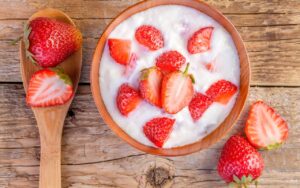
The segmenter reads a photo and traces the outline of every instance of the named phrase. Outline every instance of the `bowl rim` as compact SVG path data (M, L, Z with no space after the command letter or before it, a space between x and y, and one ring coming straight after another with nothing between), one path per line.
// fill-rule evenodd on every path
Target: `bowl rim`
M150 154L165 156L180 156L190 154L209 147L210 146L223 138L232 128L235 124L243 110L249 92L250 84L250 79L251 75L250 64L246 48L240 35L232 23L220 12L215 8L200 0L149 0L137 3L129 7L116 16L105 29L98 40L96 48L94 52L90 73L91 89L94 101L101 116L104 121L117 136L121 138L129 144L137 149ZM160 5L181 5L193 8L213 18L217 22L224 27L231 36L237 49L240 65L240 82L239 93L235 102L235 103L230 112L223 122L214 130L203 138L193 143L187 145L171 148L157 148L145 145L132 138L116 123L114 121L107 110L101 95L100 88L99 77L100 73L99 69L103 51L106 43L106 40L112 30L122 22L132 15Z

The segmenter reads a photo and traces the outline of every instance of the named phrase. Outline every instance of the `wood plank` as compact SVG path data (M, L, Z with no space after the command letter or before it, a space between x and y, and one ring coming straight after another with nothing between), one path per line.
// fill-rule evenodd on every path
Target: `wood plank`
M255 19L257 16L253 17L250 15L243 15L233 16L231 21L235 24L242 37L245 41L276 40L299 39L298 33L300 29L300 14L294 14L295 19L289 19L289 17L285 19L280 19L280 15L273 15L271 18L267 19L264 18L265 15L257 15L262 18ZM82 32L85 38L99 38L106 27L113 19L74 19L75 23ZM23 28L26 20L0 20L0 40L13 40L17 38L23 34ZM277 24L272 21L277 20ZM252 19L249 18L252 17Z
M27 18L34 12L40 9L48 7L56 8L60 9L68 14L72 17L77 18L113 18L120 12L126 8L140 1L141 0L132 0L128 1L124 0L102 0L84 1L78 0L56 1L32 0L23 1L17 0L12 1L0 0L0 18L5 19L22 19ZM218 0L206 0L210 5L214 6L224 13L237 14L258 14L263 13L274 14L278 14L299 13L300 5L298 0L281 1L279 0L253 0L250 2L243 0L230 1Z
M281 187L280 183L285 182L285 187L296 187L300 182L300 128L299 124L300 120L300 88L262 87L252 87L246 108L237 124L228 136L210 148L188 156L171 158L163 158L145 154L129 146L113 134L101 119L93 102L89 86L81 85L69 112L66 120L63 137L62 155L63 183L64 187L145 187L150 186L145 174L152 168L156 168L156 172L160 168L166 169L171 178L167 181L175 187L185 187L189 185L193 187L226 187L217 175L216 164L222 146L229 135L240 132L245 121L249 104L253 101L261 99L269 103L287 119L291 127L289 139L281 149L269 152L262 152L266 165L266 169L260 181L263 187ZM39 157L39 145L37 127L32 112L26 105L24 99L25 95L21 84L0 84L0 91L0 187L37 187Z
M250 53L249 53L252 69L253 76L251 85L271 85L282 86L286 85L295 86L300 86L300 64L298 60L300 55L300 39L298 38L298 33L300 29L300 25L292 25L286 26L278 25L280 26L242 27L238 27ZM18 46L11 45L11 41L13 40L22 34L23 20L6 20L4 21L0 21L0 40L0 53L1 57L0 62L0 82L20 82L18 50ZM97 42L97 38L99 37L106 26L110 21L110 19L86 19L82 20L76 20L77 24L82 31L85 38L84 41L84 53L83 63L84 63L81 80L81 83L89 83L89 73L93 52Z

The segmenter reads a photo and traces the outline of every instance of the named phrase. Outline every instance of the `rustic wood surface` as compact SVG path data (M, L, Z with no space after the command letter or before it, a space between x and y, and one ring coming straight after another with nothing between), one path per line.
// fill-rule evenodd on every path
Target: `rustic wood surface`
M62 175L63 187L82 188L109 187L122 187L126 188L141 187L202 187L227 187L225 183L220 179L216 171L216 165L220 150L227 138L234 133L241 131L247 112L246 108L237 124L230 134L210 148L185 157L169 158L158 157L145 154L131 147L115 136L103 122L96 109L91 95L89 83L89 71L93 50L100 35L111 19L127 7L139 1L136 0L67 0L63 1L55 0L0 0L0 171L0 188L38 187L39 154L40 146L36 124L33 113L25 104L25 94L21 82L18 52L18 47L13 41L22 35L23 24L30 15L42 8L48 7L57 8L69 14L84 34L83 67L81 82L78 93L75 98L67 117L64 128L62 144ZM299 187L300 183L300 60L300 0L208 0L207 2L216 7L232 21L240 32L248 48L252 70L252 77L250 94L247 104L258 99L263 99L269 103L286 118L291 127L289 139L281 149L269 152L262 152L266 164L266 168L260 180L260 187L274 188Z

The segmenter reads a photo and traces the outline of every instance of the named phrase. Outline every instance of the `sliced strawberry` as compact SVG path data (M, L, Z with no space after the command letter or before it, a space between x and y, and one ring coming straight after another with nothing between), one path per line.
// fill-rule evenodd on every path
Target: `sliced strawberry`
M190 54L194 54L208 51L210 48L210 41L212 34L214 28L212 27L204 27L206 28L202 28L195 32L192 36L188 41L188 43L187 48Z
M135 69L137 64L138 56L137 57L136 53L132 53L131 57L129 62L126 66L124 74L127 78L128 77L132 74Z
M108 39L108 43L110 54L111 57L118 63L123 65L127 65L129 63L131 56L131 42L130 40L116 39Z
M135 35L136 40L142 45L148 48L149 50L154 51L159 49L163 47L164 45L164 41L162 33L156 28L152 26L148 25L142 25L136 30Z
M199 119L200 119L203 114L213 102L210 98L200 93L196 93L194 97L190 103L189 106L189 110L192 117L195 121Z
M160 117L162 118L155 118L146 123L144 127L143 128L144 133L148 139L152 142L158 147L162 147L169 136L172 130L175 121L176 120L165 117Z
M142 70L139 85L140 93L142 98L143 98L150 103L159 107L161 107L161 102L160 98L161 90L161 86L163 75L160 70L155 67L151 67L153 68L150 68Z
M258 101L253 103L250 109L249 115L246 123L245 130L248 139L251 144L260 149L271 149L275 148L279 146L287 139L288 135L288 125L286 121L269 106L262 101Z
M181 54L177 51L176 50L173 50L165 52L159 56L156 60L156 66L160 68L163 71L174 71L178 70L185 64L186 60L186 58Z
M72 82L68 75L64 74L62 70L58 69L44 69L34 73L31 78L29 84L27 92L26 100L27 104L33 107L46 107L60 105L64 104L72 98L73 94L73 87Z
M167 112L171 114L175 114L181 110L186 106L189 104L193 97L194 93L193 83L193 79L192 75L187 74L189 64L188 64L185 71L184 72L178 71L171 72L164 76L162 83L161 95L162 105L163 109Z
M232 83L226 80L219 80L210 86L210 88L206 91L206 95L210 97L213 101L218 102L223 104L227 104L231 98L237 91L237 86L236 86Z
M138 106L141 101L138 91L137 91L126 83L121 85L118 91L117 98L116 97L117 106L121 114L126 116Z

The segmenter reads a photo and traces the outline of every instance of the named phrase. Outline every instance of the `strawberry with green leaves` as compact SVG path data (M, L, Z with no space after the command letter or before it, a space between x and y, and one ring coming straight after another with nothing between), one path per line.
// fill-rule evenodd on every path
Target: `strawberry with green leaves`
M26 101L29 106L36 107L46 107L60 105L64 104L70 100L74 94L72 82L68 75L64 74L64 72L60 69L55 68L51 69L43 69L38 71L33 74L29 82L29 85L27 90Z
M25 25L24 34L24 40L26 51L26 56L33 62L43 67L54 67L61 63L72 54L76 51L80 49L82 44L82 36L79 30L72 25L52 19L43 17L40 17L30 21L29 24Z
M278 114L275 111L275 110L262 101L258 101L253 103L250 109L248 118L246 122L245 128L245 132L250 143L259 149L273 149L279 147L287 139L288 135L288 130L289 130L287 122Z
M158 147L163 147L164 144L168 138L172 130L173 126L175 122L175 119L171 119L166 117L158 117L160 118L155 118L149 121L144 125L143 130L144 133L149 140Z
M260 176L264 168L264 162L262 157L259 152L257 152L255 148L244 138L238 135L235 135L230 137L224 146L220 156L217 168L219 174L225 181L231 185L237 185L234 187L245 187L252 183L256 183L257 178Z
M139 84L139 88L141 96L144 99L151 104L152 104L158 107L161 107L161 96L160 98L161 90L161 85L163 77L163 75L160 70L156 67L150 67L152 68L143 69L141 72L141 74Z
M161 95L162 105L163 109L168 113L173 114L175 114L181 110L189 104L193 97L194 93L194 86L193 88L194 79L192 75L188 73L189 64L188 64L184 72L179 71L174 71L169 73L164 76L162 83Z

